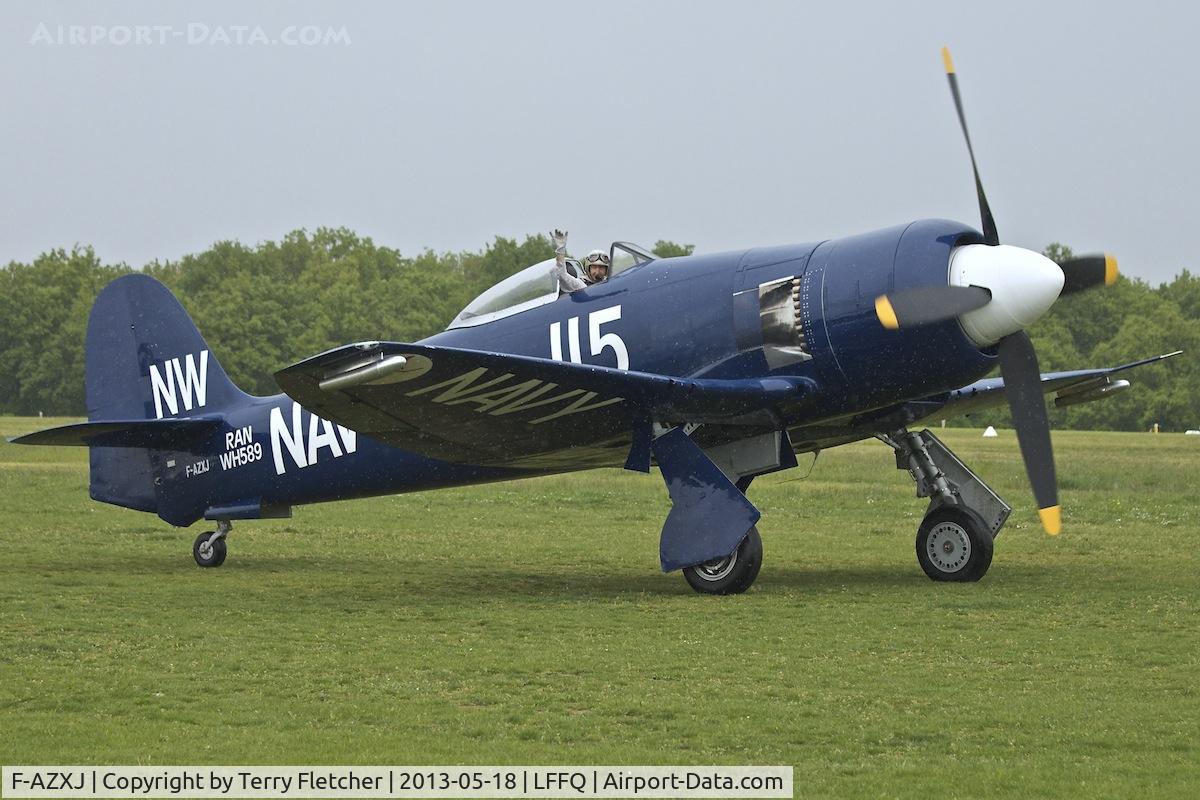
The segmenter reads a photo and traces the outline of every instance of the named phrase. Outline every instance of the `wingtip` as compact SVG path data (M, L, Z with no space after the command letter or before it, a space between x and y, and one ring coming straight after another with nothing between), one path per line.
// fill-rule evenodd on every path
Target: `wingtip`
M1061 532L1061 506L1056 505L1050 507L1039 509L1039 516L1043 527L1046 533L1051 536L1058 536Z
M1119 275L1118 263L1116 257L1110 254L1105 254L1105 274L1104 281L1105 285L1111 285L1116 282Z
M944 66L946 74L954 74L955 70L950 51L948 46L944 46L941 51Z
M875 302L875 307L878 319L883 326L890 330L899 330L899 325L898 320L894 309L886 295L880 295Z

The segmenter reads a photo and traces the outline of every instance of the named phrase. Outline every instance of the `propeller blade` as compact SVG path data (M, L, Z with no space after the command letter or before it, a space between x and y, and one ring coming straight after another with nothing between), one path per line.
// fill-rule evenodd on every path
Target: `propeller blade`
M999 244L999 240L993 216L985 194L976 161L966 122L954 67L948 46L942 48L943 60L953 98L970 157L973 170L980 210L985 243L993 246Z
M918 326L952 319L986 305L991 300L991 293L983 287L942 285L916 288L879 296L875 302L877 316L884 327L893 330Z
M1071 258L1058 262L1064 273L1065 278L1061 296L1101 285L1110 285L1115 282L1119 274L1116 258L1108 254L1102 254Z
M1005 389L1026 470L1039 510L1039 516L1047 534L1058 535L1061 529L1061 511L1058 500L1056 476L1048 419L1036 353L1028 334L1022 330L1002 338L997 346Z

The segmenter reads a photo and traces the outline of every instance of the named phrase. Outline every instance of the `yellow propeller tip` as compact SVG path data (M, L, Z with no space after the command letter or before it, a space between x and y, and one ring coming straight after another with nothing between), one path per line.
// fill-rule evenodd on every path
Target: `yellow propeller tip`
M943 47L941 51L945 70L947 74L954 74L955 70L950 51L948 47Z
M879 320L884 327L890 330L899 330L899 322L892 306L886 295L880 295L875 302L875 309Z
M1105 277L1104 281L1105 285L1111 285L1116 281L1119 275L1118 265L1115 256L1109 254L1105 254Z
M1039 516L1044 529L1047 534L1055 537L1061 533L1061 506L1056 505L1038 510Z

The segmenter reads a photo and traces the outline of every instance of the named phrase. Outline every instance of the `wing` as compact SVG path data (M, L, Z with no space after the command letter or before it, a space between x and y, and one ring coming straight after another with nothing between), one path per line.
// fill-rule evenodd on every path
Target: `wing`
M1066 406L1101 398L1107 394L1127 388L1128 382L1111 380L1112 375L1137 367L1155 363L1178 355L1183 351L1176 351L1110 368L1047 373L1041 375L1043 393L1056 392L1055 405ZM945 394L906 404L914 421L936 416L945 417L969 414L981 409L1005 404L1003 378L988 378Z
M500 353L426 345L370 342L338 348L302 361L274 374L283 391L310 411L383 442L444 460L481 464L531 463L529 457L607 442L628 444L630 431L651 422L732 420L741 415L798 399L813 387L804 379L769 377L739 380L691 379Z

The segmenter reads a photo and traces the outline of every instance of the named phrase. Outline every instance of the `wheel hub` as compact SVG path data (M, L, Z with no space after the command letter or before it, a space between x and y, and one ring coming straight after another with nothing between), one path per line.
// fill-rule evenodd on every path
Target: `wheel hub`
M198 553L202 559L209 560L213 554L213 547L210 540L206 540L200 544L198 548Z
M927 553L932 564L940 570L947 573L954 573L964 568L970 558L971 546L969 537L963 527L953 522L941 522L929 534L927 545Z
M697 574L704 579L710 581L718 581L728 576L732 571L737 562L737 550L727 556L699 564L695 568Z

